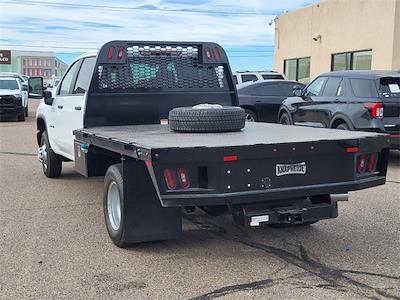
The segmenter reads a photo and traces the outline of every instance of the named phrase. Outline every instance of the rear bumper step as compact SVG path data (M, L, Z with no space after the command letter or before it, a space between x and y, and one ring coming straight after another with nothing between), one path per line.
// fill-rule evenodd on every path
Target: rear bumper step
M263 225L280 224L302 224L325 219L337 218L338 214L338 209L337 202L314 204L305 204L301 202L297 204L285 207L266 208L265 205L251 205L235 206L231 207L232 215L236 223L242 226L246 226L255 227Z

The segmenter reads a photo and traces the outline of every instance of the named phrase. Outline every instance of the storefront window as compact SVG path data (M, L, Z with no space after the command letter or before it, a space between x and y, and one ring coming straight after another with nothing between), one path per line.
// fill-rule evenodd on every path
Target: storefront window
M331 71L351 70L370 70L371 68L372 54L372 50L366 50L362 51L358 51L348 52L344 53L332 54Z
M306 58L289 59L284 61L284 72L288 80L295 80L305 84L309 82L310 78L310 57L304 57Z

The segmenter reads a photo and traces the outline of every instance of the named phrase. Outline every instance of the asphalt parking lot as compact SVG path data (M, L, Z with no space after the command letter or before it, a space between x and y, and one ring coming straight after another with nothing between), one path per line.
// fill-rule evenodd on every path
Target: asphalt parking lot
M36 157L36 133L34 109L38 102L31 101L30 115L25 122L7 121L0 124L0 299L84 298L161 299L248 299L400 299L400 151L392 151L387 185L351 193L349 202L340 203L338 219L320 222L309 227L278 229L268 228L243 229L234 225L230 216L210 217L200 211L184 215L184 235L177 241L145 243L126 249L118 249L109 239L104 225L102 206L102 178L85 179L74 171L73 163L64 163L62 178L52 180L45 178Z

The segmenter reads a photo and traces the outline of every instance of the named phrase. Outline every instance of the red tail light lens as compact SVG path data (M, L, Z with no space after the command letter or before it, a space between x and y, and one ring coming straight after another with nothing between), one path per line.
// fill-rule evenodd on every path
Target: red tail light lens
M108 50L107 57L110 61L113 57L114 51L115 49L112 45Z
M368 109L370 113L372 118L375 119L379 119L383 118L383 104L381 103L366 103L365 102L364 107Z
M181 187L184 189L186 189L190 187L190 183L189 178L187 174L186 169L182 168L178 168L177 172L178 174L179 179Z
M122 47L120 47L118 51L118 56L117 56L119 60L121 60L123 56L123 54L124 48Z
M367 154L363 154L358 157L357 168L358 173L365 173L367 164L367 159L368 155Z
M176 189L176 181L175 176L172 170L170 169L165 169L164 172L164 176L166 183L167 186L169 190L173 190Z
M373 172L375 172L378 158L378 154L376 153L374 153L370 155L368 165L368 171L372 173Z
M211 60L211 52L209 48L207 46L204 50L204 53L207 59L207 60Z
M214 47L216 48L213 48L213 52L215 60L218 61L220 60L221 56L218 48Z

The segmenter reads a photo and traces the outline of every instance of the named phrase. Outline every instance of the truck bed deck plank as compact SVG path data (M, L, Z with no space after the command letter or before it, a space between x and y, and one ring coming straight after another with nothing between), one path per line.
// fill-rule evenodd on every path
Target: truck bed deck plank
M152 149L181 148L206 147L227 147L257 145L262 144L269 145L274 144L291 143L314 142L326 140L351 140L369 137L375 137L382 134L375 133L327 129L314 128L298 126L283 126L278 124L266 123L247 123L245 128L239 132L219 133L178 133L173 131L166 125L137 125L111 126L87 128L77 130L82 134L86 134L92 138L97 137Z

